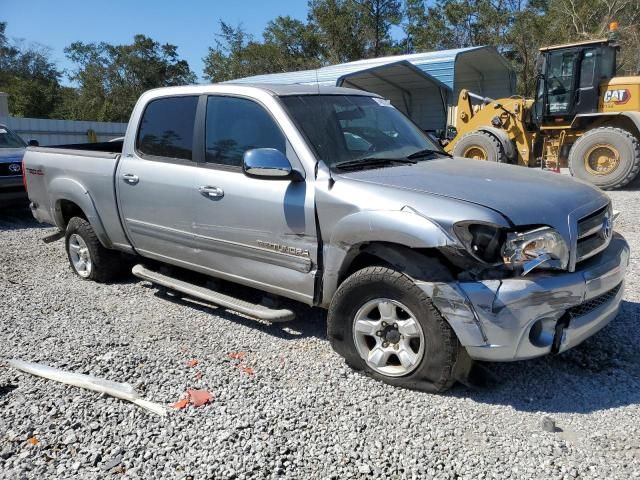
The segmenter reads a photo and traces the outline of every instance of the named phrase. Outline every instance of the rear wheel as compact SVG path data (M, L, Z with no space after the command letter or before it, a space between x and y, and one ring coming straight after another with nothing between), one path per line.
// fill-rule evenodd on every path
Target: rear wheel
M90 223L85 219L78 217L73 217L68 223L65 234L65 245L70 264L74 272L81 278L101 282L107 282L113 280L122 272L124 263L117 252L106 249L99 241Z
M460 348L456 335L447 322L438 312L425 292L403 273L388 267L368 267L354 273L341 284L330 305L328 316L329 335L333 348L344 357L350 366L386 383L419 390L438 392L448 389L455 381L454 369Z
M508 158L501 143L492 135L485 132L477 131L465 135L455 144L452 155L456 156L480 160L502 163L508 163Z
M637 138L627 131L619 128L605 127L591 130L587 132L575 142L569 154L569 165L572 175L606 190L620 188L626 185L636 178L640 169L640 144Z

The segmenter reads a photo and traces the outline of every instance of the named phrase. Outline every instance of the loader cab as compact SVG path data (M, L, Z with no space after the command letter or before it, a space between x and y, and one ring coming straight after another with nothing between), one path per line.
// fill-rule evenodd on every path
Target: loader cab
M555 124L567 124L578 114L598 112L599 84L615 76L617 46L606 39L565 45L548 47L541 49L537 64L537 82L535 104L535 121L536 125Z

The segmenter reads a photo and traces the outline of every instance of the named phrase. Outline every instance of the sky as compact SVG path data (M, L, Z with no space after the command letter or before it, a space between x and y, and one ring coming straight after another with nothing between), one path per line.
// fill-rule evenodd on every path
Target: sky
M19 39L44 45L52 48L52 58L60 67L69 69L71 65L64 55L64 48L75 41L91 42L130 43L135 34L142 33L161 43L170 43L178 46L178 52L182 59L186 59L194 72L201 77L203 68L202 59L214 42L220 19L234 25L241 23L248 32L261 39L261 34L268 21L279 15L288 15L304 21L307 15L307 0L155 0L103 0L99 2L72 0L0 0L0 21L8 22L6 34L12 40Z

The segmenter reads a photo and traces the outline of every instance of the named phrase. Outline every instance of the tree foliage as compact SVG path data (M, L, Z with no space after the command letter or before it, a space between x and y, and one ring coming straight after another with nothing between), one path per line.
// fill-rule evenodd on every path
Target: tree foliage
M304 21L281 15L268 22L261 35L255 37L242 28L220 20L214 42L204 59L204 78L216 82L259 74L317 68L326 65L410 51L416 52L481 45L494 45L511 64L517 74L519 94L532 96L536 81L535 66L539 46L606 37L609 21L620 21L620 74L636 74L640 69L640 2L636 0L308 0L308 17ZM45 47L10 41L6 35L6 23L0 22L0 90L10 93L10 111L12 115L80 119L126 121L138 96L147 89L194 82L196 77L185 60L180 59L175 45L163 45L144 35L136 35L130 45L74 42L65 51L74 66L69 75L72 85L61 86L62 73ZM397 35L397 25L402 27L403 35Z
M320 64L319 43L313 27L288 16L283 16L270 21L265 29L262 42L258 42L239 25L235 27L220 20L220 32L216 38L215 45L209 48L208 54L204 59L204 76L211 81L218 82L246 76L256 75L264 73L283 72L308 68L317 68Z
M411 36L414 49L420 51L444 48L455 48L482 45L493 45L510 61L517 75L519 93L530 96L535 86L535 63L539 47L547 45L606 37L609 22L617 19L621 22L622 71L630 72L638 67L640 60L640 35L638 28L640 21L640 2L636 0L436 0L432 3L421 0L405 0L405 21L403 25L406 35Z
M62 74L51 60L49 49L40 45L25 45L24 42L13 43L8 40L6 34L6 23L0 21L0 90L9 94L9 111L11 115L47 118L52 114L59 104L59 80Z
M132 44L122 45L113 45L105 43L91 43L75 42L65 49L65 53L76 66L69 78L78 84L77 95L70 95L73 104L69 108L77 119L92 119L106 121L127 121L137 99L145 91L153 88L182 85L195 82L196 77L185 60L180 59L175 45L161 44L143 35L136 35Z

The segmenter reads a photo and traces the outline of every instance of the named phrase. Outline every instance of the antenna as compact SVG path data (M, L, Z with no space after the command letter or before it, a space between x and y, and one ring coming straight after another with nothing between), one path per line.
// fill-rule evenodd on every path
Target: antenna
M316 68L315 71L316 80L317 92L319 96L320 94L320 88L319 81L318 68Z

